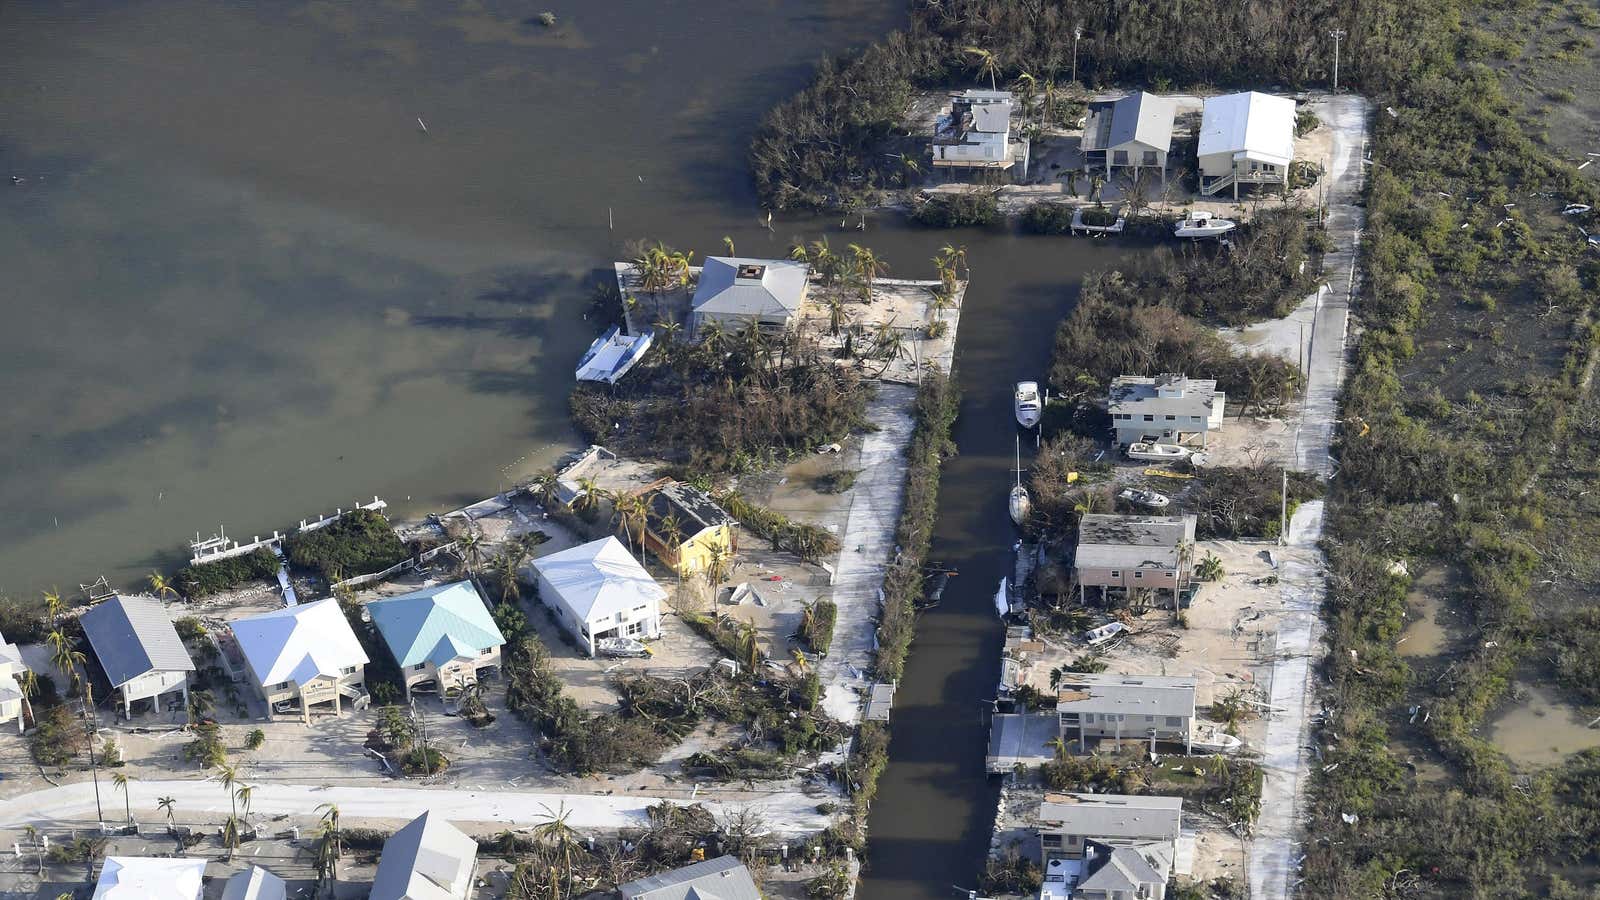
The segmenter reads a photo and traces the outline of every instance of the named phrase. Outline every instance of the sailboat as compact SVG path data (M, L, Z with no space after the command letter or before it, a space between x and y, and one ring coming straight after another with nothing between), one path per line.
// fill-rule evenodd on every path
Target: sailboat
M1031 509L1031 501L1027 490L1020 482L1020 435L1016 444L1016 451L1017 467L1015 472L1016 478L1015 486L1010 490L1008 505L1010 516L1014 523L1020 526L1025 522Z

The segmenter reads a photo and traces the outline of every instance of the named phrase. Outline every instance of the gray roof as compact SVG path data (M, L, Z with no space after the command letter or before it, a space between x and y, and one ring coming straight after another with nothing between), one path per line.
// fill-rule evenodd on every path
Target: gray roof
M1112 148L1135 142L1156 149L1165 151L1170 149L1176 106L1169 100L1141 91L1126 96L1112 104L1110 129L1106 147Z
M877 683L872 686L868 696L864 718L873 721L889 721L896 688L895 683Z
M682 482L671 482L647 494L647 513L653 527L659 524L670 514L677 517L681 537L686 540L707 529L720 526L737 524L733 517L725 511L704 491L693 485Z
M623 884L618 889L624 900L761 900L761 894L747 868L734 856L724 856Z
M1049 793L1040 805L1039 820L1046 829L1102 839L1176 839L1181 833L1182 798L1176 797L1073 793L1060 794Z
M795 261L728 257L708 257L703 266L693 300L693 313L752 317L765 320L786 321L799 311L803 301L809 276L809 267Z
M1196 681L1192 678L1179 677L1103 674L1064 675L1058 690L1057 712L1105 713L1194 717Z
M117 687L150 671L194 671L195 667L164 608L159 602L147 598L115 596L82 614L80 622L95 654L113 687Z
M1180 544L1194 541L1196 521L1193 515L1173 516L1148 516L1101 514L1087 514L1080 520L1075 564L1079 567L1097 567L1137 568L1148 566L1177 568Z
M1164 885L1167 879L1139 853L1132 848L1099 846L1101 852L1091 859L1086 868L1088 875L1081 880L1077 886L1078 891L1103 891L1109 894L1120 891L1136 894L1144 885Z
M1168 374L1154 376L1120 376L1113 380L1108 390L1108 410L1113 413L1168 414L1205 417L1210 415L1214 398L1221 395L1216 389L1216 382L1212 379L1192 379L1179 374Z
M476 842L441 817L425 812L385 840L370 893L371 900L427 900L465 897L470 888L478 848Z
M1054 758L1054 751L1050 744L1062 734L1058 715L1050 713L1028 714L995 714L991 720L987 758L990 766L1009 768L1010 764L1020 761L1036 764Z

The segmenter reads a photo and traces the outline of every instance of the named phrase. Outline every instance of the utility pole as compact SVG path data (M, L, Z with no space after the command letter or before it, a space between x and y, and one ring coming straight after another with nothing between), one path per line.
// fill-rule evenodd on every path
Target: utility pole
M1335 43L1335 55L1333 73L1333 93L1338 94L1338 82L1340 51L1340 40L1347 36L1346 30L1336 28L1329 32Z
M1077 67L1077 54L1078 42L1081 38L1082 29L1080 25L1075 25L1073 31L1074 37L1072 61L1072 80L1076 85L1077 81L1076 69Z
M1278 541L1279 545L1285 545L1287 541L1287 473L1286 468L1281 469L1282 475L1280 498L1280 530Z

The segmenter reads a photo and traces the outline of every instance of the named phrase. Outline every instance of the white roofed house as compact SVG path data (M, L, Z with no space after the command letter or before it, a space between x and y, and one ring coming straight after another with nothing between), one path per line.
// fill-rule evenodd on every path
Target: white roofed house
M1157 740L1184 744L1186 753L1192 751L1192 725L1195 715L1196 681L1188 677L1100 674L1070 674L1064 676L1057 690L1057 711L1062 741L1076 741L1079 752L1086 752L1088 737L1109 738L1120 742L1125 738L1148 739L1153 753Z
M932 165L936 167L1004 170L1014 165L1010 126L1010 118L1015 103L1010 91L970 89L952 96L950 106L941 112L937 118L931 146ZM1023 141L1025 169L1027 143Z
M1140 441L1192 447L1205 447L1209 432L1222 429L1227 395L1217 390L1215 380L1189 378L1181 374L1166 373L1155 376L1119 376L1112 381L1108 393L1108 408L1117 443L1123 446Z
M1238 199L1240 185L1285 186L1294 154L1296 112L1294 100L1251 91L1209 98L1205 100L1197 151L1201 194L1211 196L1231 186L1234 199Z
M471 894L478 847L477 842L443 819L430 812L425 812L392 835L384 844L370 894L371 900L464 900Z
M1180 592L1187 588L1192 578L1193 554L1197 521L1195 516L1151 516L1100 514L1087 514L1080 518L1073 573L1080 590L1080 601L1086 600L1086 588L1133 590L1170 591L1176 610Z
M4 636L0 633L0 725L15 719L19 732L23 731L24 723L23 706L25 698L21 679L24 673L28 671L21 654L20 648L15 644L6 642Z
M1047 793L1040 807L1038 818L1044 865L1055 859L1083 859L1089 855L1091 841L1106 847L1127 847L1167 860L1169 868L1176 856L1177 844L1182 835L1182 799L1178 797L1075 793Z
M225 884L220 900L286 900L287 895L286 884L282 878L256 865L252 865L249 869L237 873L230 877Z
M723 856L619 885L618 890L623 900L762 900L762 895L747 867L734 856Z
M765 330L780 331L793 326L807 298L810 270L806 264L788 260L723 257L710 257L705 260L692 301L689 324L690 332L698 335L709 322L716 321L727 331L738 331L752 323Z
M535 559L532 564L538 576L541 601L554 609L560 623L590 656L596 655L598 641L613 637L649 640L660 638L660 604L668 596L623 544L612 536Z
M105 858L93 895L93 900L200 900L203 890L203 879L206 862L204 858L166 857L134 857L113 856Z
M343 700L351 700L358 709L369 702L364 683L364 669L369 659L336 600L330 599L294 606L230 622L230 626L246 661L251 678L273 713L281 707L298 707L302 719L309 725L311 707L330 703L334 714L343 713Z
M1165 184L1167 159L1170 152L1176 108L1172 100L1140 91L1113 101L1090 104L1081 148L1087 162L1101 166L1108 177L1116 167L1131 171L1136 176L1141 169L1154 169Z
M130 716L133 702L149 699L158 710L161 695L178 693L187 706L189 676L195 667L163 605L149 598L115 596L86 611L79 621L97 660L122 701L125 716Z

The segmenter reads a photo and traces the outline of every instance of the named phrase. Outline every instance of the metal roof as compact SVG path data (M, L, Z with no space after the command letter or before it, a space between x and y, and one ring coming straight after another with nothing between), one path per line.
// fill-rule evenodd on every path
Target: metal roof
M392 835L384 844L370 894L371 900L459 900L466 897L472 882L478 847L476 842L447 821L425 812Z
M531 563L541 577L553 588L559 600L583 623L604 620L648 602L660 602L666 598L666 593L622 543L612 536L538 558Z
M1057 794L1046 794L1039 811L1039 821L1048 829L1103 839L1176 839L1181 833L1182 798L1176 797L1073 793Z
M1195 697L1196 683L1193 678L1156 676L1093 674L1077 675L1064 675L1058 690L1057 712L1102 713L1193 717L1195 712Z
M115 596L82 614L80 622L95 654L113 687L118 687L135 678L153 671L194 671L195 667L163 606L157 601L146 598Z
M228 879L220 900L286 900L286 884L282 878L258 866L252 865L248 870L237 873Z
M1208 98L1205 102L1197 153L1199 158L1224 153L1285 165L1292 161L1296 113L1294 100L1252 91Z
M1137 143L1162 151L1170 150L1175 112L1175 106L1171 100L1141 91L1125 96L1112 104L1110 129L1105 147L1109 149L1132 143Z
M286 682L304 685L321 676L336 677L346 667L367 664L369 660L335 599L331 598L308 604L303 604L233 621L230 626L260 685L264 687Z
M106 858L93 895L93 900L200 900L206 859L181 857L159 858L113 856Z
M1165 885L1167 878L1139 853L1132 848L1122 847L1105 847L1101 848L1111 852L1098 854L1086 867L1089 874L1081 880L1077 886L1076 891L1105 891L1107 896L1117 896L1116 892L1128 892L1134 896L1143 887L1151 885Z
M365 604L373 622L402 668L428 661L440 667L457 658L475 658L484 650L503 645L504 638L483 600L471 581L463 581L433 586L399 596L371 601Z
M1157 376L1119 376L1112 381L1108 391L1108 411L1114 414L1121 412L1132 413L1173 414L1206 417L1211 414L1215 398L1222 395L1217 392L1215 379L1190 378L1176 374L1164 374Z
M1177 568L1179 561L1179 550L1183 542L1194 542L1196 519L1191 515L1161 517L1105 514L1087 514L1080 520L1075 565L1079 567L1103 567L1126 568L1154 567Z
M710 257L705 260L692 303L692 312L743 316L786 321L800 310L809 278L809 267L796 261L729 257Z
M1054 758L1053 741L1061 736L1060 717L1054 713L1012 714L994 714L991 720L987 759L992 772L995 768L1009 769L1016 762L1035 764Z
M877 683L871 686L867 700L864 718L871 721L889 721L896 689L896 683Z
M724 856L622 884L618 889L624 900L761 900L761 894L747 868L734 856Z

